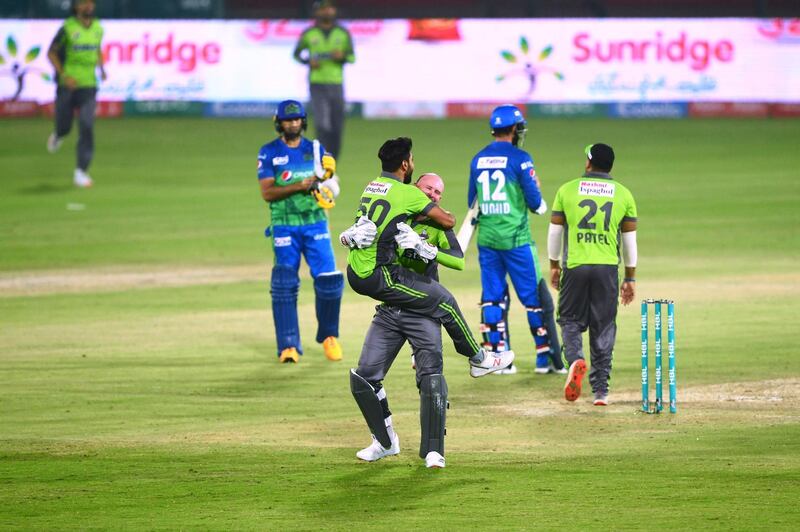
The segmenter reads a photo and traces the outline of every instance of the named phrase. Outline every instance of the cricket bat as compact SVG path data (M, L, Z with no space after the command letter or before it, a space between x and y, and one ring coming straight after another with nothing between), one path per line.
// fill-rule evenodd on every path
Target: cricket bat
M466 251L478 222L479 209L477 197L467 212L457 233L456 237L462 252L466 253Z

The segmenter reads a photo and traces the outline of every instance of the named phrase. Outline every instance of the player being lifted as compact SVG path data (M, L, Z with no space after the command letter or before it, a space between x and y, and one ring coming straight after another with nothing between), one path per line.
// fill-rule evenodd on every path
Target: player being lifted
M427 316L442 324L453 341L457 352L469 358L471 376L480 377L508 366L513 360L513 353L487 353L478 344L472 335L453 295L436 281L400 266L398 262L397 245L404 249L413 249L423 260L435 260L437 248L423 241L405 222L411 217L424 215L445 230L452 229L455 224L454 216L433 203L421 190L410 184L414 168L411 139L402 137L384 142L378 153L383 170L380 176L370 182L364 190L357 213L358 223L339 236L345 245L359 241L357 232L366 227L376 232L375 243L365 248L353 247L348 254L347 278L351 288L358 293L397 307ZM352 375L351 385L369 387L369 383L358 381L358 375Z
M555 329L553 301L541 272L535 244L532 239L528 219L529 210L541 215L548 207L541 195L532 159L529 154L517 147L523 143L526 130L526 122L520 110L512 105L501 105L494 109L490 118L490 128L496 140L478 152L471 162L468 195L469 206L477 201L480 210L477 241L482 285L482 330L485 348L498 352L509 350L507 324L508 300L508 274L520 300L525 307L537 354L536 373L548 373L551 357L555 371L565 372ZM503 372L516 372L512 366Z
M265 233L273 235L274 264L271 277L272 309L280 362L298 362L302 353L297 312L297 298L300 281L298 276L301 254L305 256L314 284L318 325L316 341L322 344L325 355L331 362L342 359L341 347L338 342L340 306L344 280L335 263L326 216L323 207L325 200L338 195L339 187L334 175L335 161L317 141L312 142L301 135L307 126L306 114L302 104L293 100L279 102L274 118L274 126L280 137L261 147L258 157L258 175L262 198L269 203L272 225Z
M384 303L377 306L375 315L366 336L357 368L353 373L357 383L362 379L370 386L353 387L353 392L373 435L372 444L356 453L358 458L369 462L400 453L399 439L394 430L386 392L382 382L403 345L408 341L412 348L416 372L416 383L420 393L420 416L421 434L419 456L425 460L427 467L441 468L445 466L444 442L447 401L447 385L443 372L441 327L439 322L420 314ZM408 233L412 240L421 239L438 248L434 260L424 260L412 249L406 249L398 260L401 265L438 282L438 264L461 271L465 268L464 256L452 229L445 230L422 215L408 220L407 225L413 229L415 237ZM434 203L438 205L445 185L437 174L429 173L418 178L416 185ZM361 247L371 245L374 234L365 233L360 240ZM349 232L360 235L364 232L354 226ZM376 395L380 402L380 410L372 397Z

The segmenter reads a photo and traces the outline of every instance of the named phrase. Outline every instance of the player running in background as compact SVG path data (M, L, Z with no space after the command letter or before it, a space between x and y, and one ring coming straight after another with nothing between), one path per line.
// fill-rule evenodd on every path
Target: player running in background
M356 453L358 458L369 462L400 453L399 439L394 430L386 392L382 382L400 350L407 340L410 344L415 361L416 383L420 393L420 413L421 435L419 457L425 459L427 467L445 467L444 443L448 387L443 372L441 325L437 320L382 302L377 308L365 339L357 369L351 371L351 378L356 384L351 389L372 434L372 444ZM406 249L399 259L401 265L438 282L438 264L461 271L465 268L464 256L452 229L445 230L421 215L408 220L408 224L421 239L436 247L437 252L433 260L422 259L413 249ZM421 176L415 185L434 203L438 205L445 185L437 174L429 173ZM372 244L371 239L361 239L362 247ZM362 230L354 225L349 230L353 234Z
M339 237L349 247L347 275L350 286L356 292L397 307L427 316L443 324L454 343L457 352L469 358L470 374L474 377L480 377L508 366L513 360L513 352L487 353L481 348L473 337L452 294L436 281L400 266L396 247L412 249L424 260L434 260L438 252L437 248L427 243L405 223L409 218L424 215L445 230L453 229L455 217L431 201L420 189L409 184L414 168L411 139L402 137L384 142L378 153L383 170L380 176L368 183L362 195L357 213L358 221L355 227L374 224L377 235L373 244L363 248L351 246L351 242L357 242L357 236L348 230Z
M352 38L347 29L337 23L337 11L334 2L327 0L322 0L313 3L313 9L316 20L314 25L303 32L296 45L293 57L298 61L309 66L309 88L315 129L319 138L335 157L339 158L345 115L345 103L343 87L343 68L345 63L353 63L355 59Z
M94 0L72 0L73 17L68 17L58 31L49 48L48 57L56 72L55 130L47 139L47 148L50 153L54 153L60 148L64 137L71 131L75 111L78 110L79 136L77 146L77 165L73 177L74 184L79 187L89 187L94 183L87 172L94 153L94 128L97 86L96 72L99 68L102 81L106 79L101 47L103 29L94 16L95 4Z
M480 210L477 239L482 288L482 330L485 348L497 353L510 349L507 317L509 302L507 275L509 276L521 303L526 307L529 326L536 346L536 373L549 373L551 363L555 371L565 372L555 328L553 301L541 272L535 243L532 239L528 219L529 210L541 215L548 207L541 195L533 161L528 153L520 149L527 131L525 120L520 110L512 105L501 105L494 109L490 118L490 125L495 141L478 152L471 162L468 195L468 206L477 201ZM500 373L516 373L516 367L512 365Z
M568 182L560 187L553 203L548 239L552 286L560 291L558 311L563 338L564 354L570 367L565 388L565 399L575 401L581 394L581 379L587 370L582 349L582 333L589 329L591 364L589 379L594 395L594 405L603 406L608 405L608 383L612 366L612 358L616 335L616 319L619 294L624 305L630 304L635 295L635 270L637 259L636 227L637 223L637 208L631 192L609 175L615 156L611 146L597 143L587 147L585 172L582 177ZM625 267L625 275L621 288L618 279L619 249L621 243Z
M343 276L336 266L325 212L312 194L316 187L330 190L332 196L338 195L337 179L329 178L318 184L319 179L333 176L336 167L334 158L325 152L321 145L316 151L314 143L301 135L308 125L303 105L293 99L279 102L274 118L274 126L280 137L261 147L258 157L258 176L262 198L270 204L271 226L265 233L273 236L274 264L271 276L271 296L279 362L298 362L303 350L301 345L297 311L297 296L300 283L298 273L302 254L307 261L314 284L318 327L315 341L322 344L325 356L332 361L342 360L342 351L338 341L340 306L344 282Z

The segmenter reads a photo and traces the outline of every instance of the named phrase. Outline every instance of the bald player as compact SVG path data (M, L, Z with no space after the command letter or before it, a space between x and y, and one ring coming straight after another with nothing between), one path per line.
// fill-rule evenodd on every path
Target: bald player
M373 435L372 444L357 453L357 457L366 461L373 461L399 453L399 439L394 431L386 394L382 382L400 350L407 340L411 346L415 363L417 387L420 391L420 412L421 432L420 457L425 459L427 467L444 468L444 432L447 401L447 387L443 372L442 341L441 325L437 320L385 303L376 306L376 312L365 339L356 373L368 381L377 392L383 412L384 423L393 443L389 449L384 448ZM408 224L421 238L438 249L434 261L423 260L411 249L405 249L399 259L400 265L417 273L438 281L438 264L457 270L463 270L465 266L464 256L452 229L445 230L424 215L409 219ZM443 180L436 173L425 173L417 180L416 185L437 206L444 190ZM368 239L361 244L369 246L372 240Z

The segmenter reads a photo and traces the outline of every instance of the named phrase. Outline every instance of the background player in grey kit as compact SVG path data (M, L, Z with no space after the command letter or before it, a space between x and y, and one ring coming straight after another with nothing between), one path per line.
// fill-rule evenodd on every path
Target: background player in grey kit
M416 380L420 395L420 413L421 435L419 456L425 459L427 467L445 467L444 441L447 400L447 385L443 372L441 325L431 318L384 303L376 307L376 313L366 336L358 366L351 374L357 384L351 388L373 434L373 443L357 453L358 458L369 462L399 453L399 439L394 430L386 393L382 382L400 350L407 340L411 344L416 362ZM408 222L415 232L438 249L434 260L421 259L413 250L406 250L400 260L402 265L434 279L438 279L438 264L459 270L464 269L464 256L452 229L446 230L423 217ZM434 203L438 204L445 185L437 174L428 173L420 177L416 184ZM374 434L385 432L390 437L391 448L384 448ZM382 409L379 413L372 396L376 393ZM351 231L360 232L359 226L352 226ZM363 239L365 245L371 244L371 239Z
M637 211L633 196L625 186L613 179L609 173L613 166L615 155L611 146L597 143L586 147L586 171L582 177L568 182L560 187L553 203L548 239L552 286L560 291L558 310L558 320L562 330L565 357L570 366L565 388L565 398L569 401L577 400L581 392L581 381L586 370L582 346L582 333L589 329L591 360L590 384L594 393L594 406L608 405L608 389L616 331L617 298L619 294L624 305L630 304L635 294L635 270L637 259L636 231ZM619 288L618 269L620 243L622 247L625 267L625 278Z
M323 0L313 3L315 24L303 32L296 45L293 57L298 61L309 66L309 89L315 129L320 140L335 157L339 157L345 116L345 100L343 86L343 68L345 63L353 63L355 59L352 38L348 30L337 23L337 10L333 1Z

